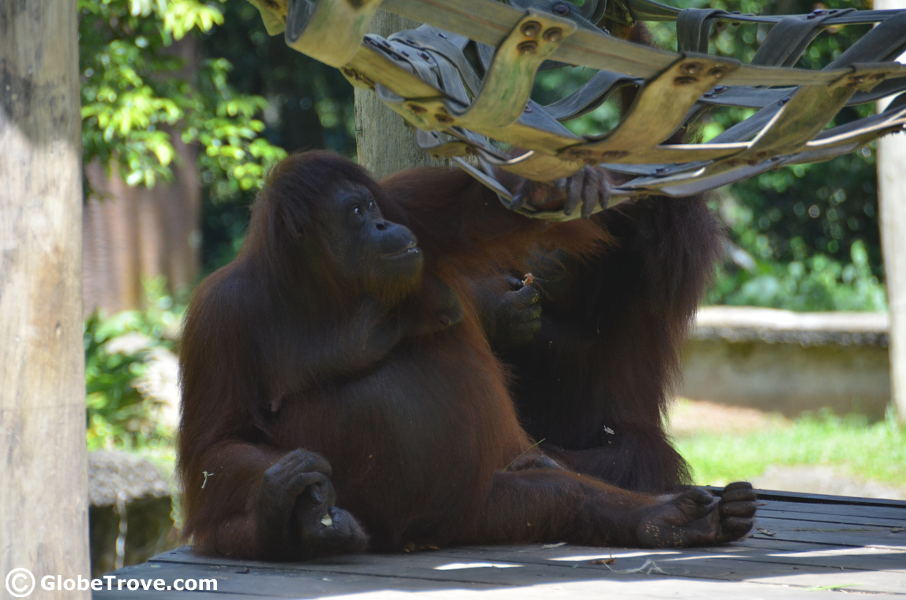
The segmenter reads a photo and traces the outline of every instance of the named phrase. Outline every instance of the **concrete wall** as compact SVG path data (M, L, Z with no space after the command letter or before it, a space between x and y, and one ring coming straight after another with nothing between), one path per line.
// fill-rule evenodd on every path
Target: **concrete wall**
M689 398L776 411L791 416L827 407L841 414L857 412L877 418L882 417L891 398L888 356L887 315L882 313L795 313L780 310L740 307L705 307L699 312L694 329L683 355L683 380L678 391L680 395Z

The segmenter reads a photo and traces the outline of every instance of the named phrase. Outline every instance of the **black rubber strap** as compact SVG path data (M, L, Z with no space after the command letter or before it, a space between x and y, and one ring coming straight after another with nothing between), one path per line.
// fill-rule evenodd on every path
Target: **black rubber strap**
M827 11L823 13L787 16L772 28L753 59L751 64L774 66L793 66L813 39L820 34L826 21L839 11ZM850 12L854 9L847 9L839 12Z
M677 29L678 51L685 52L707 53L712 19L727 15L727 11L716 9L703 9L693 8L680 11L677 21Z

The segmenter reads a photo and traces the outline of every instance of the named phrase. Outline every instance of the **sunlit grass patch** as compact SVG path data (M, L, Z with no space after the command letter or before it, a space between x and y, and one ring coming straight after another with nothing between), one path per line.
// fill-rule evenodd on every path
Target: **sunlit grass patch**
M860 479L877 481L900 486L906 485L906 427L898 425L891 411L884 420L872 423L865 417L857 415L842 417L828 413L805 416L790 422L779 421L766 427L746 432L737 431L723 432L685 432L675 438L677 448L691 465L694 482L701 484L721 484L735 480L757 478L770 466L817 465L833 467Z

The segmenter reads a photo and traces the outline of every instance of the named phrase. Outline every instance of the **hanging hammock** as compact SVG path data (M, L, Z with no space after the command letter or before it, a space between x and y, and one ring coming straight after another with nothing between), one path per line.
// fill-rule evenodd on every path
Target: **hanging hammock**
M428 153L449 158L508 200L511 194L494 178L495 167L543 182L567 176L589 164L600 164L625 179L613 192L613 202L645 195L690 196L785 165L821 161L849 152L882 135L906 129L906 66L893 61L906 50L906 10L819 9L804 15L749 15L713 9L678 9L646 0L587 0L582 8L561 0L273 0L250 0L260 11L269 34L284 33L288 46L339 69L353 85L372 89L384 103L417 128L416 142ZM767 24L771 27L750 64L707 53L711 27L718 22ZM792 67L823 29L859 24L877 24L820 71ZM530 98L539 67L577 65L598 71L583 86L546 106ZM626 85L639 89L632 104L614 128L599 135L578 136L563 124L595 109ZM671 143L666 141L703 112L726 106L754 108L754 113L705 143ZM598 24L608 22L673 21L677 24L678 54L613 37ZM426 25L384 37L365 33L378 7ZM898 94L882 112L827 128L843 108L872 101Z

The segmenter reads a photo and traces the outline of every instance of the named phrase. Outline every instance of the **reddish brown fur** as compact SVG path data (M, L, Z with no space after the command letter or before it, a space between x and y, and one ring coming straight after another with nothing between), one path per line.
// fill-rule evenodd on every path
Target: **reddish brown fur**
M573 468L629 489L656 492L671 490L688 481L686 464L667 440L663 422L666 404L678 371L679 355L692 317L711 275L720 247L720 229L701 199L651 198L604 212L593 219L614 238L611 244L592 258L565 261L568 283L543 300L542 329L529 345L505 351L503 357L515 376L513 394L526 429L538 439L545 439L544 447ZM545 269L533 266L540 288L544 288Z
M722 248L722 230L701 197L679 199L655 197L627 203L595 215L593 219L610 238L608 245L593 254L583 253L581 261L567 257L562 267L568 283L544 298L541 331L531 343L518 348L508 348L501 354L514 375L513 395L525 428L539 440L545 440L543 447L572 468L629 489L651 492L674 490L689 482L688 466L668 441L664 420L669 399L678 375L680 352L694 314L711 279ZM639 21L629 26L608 22L607 27L617 36L651 47L651 32ZM628 85L621 90L621 104L628 111L639 90ZM674 132L668 142L681 143L685 129ZM529 264L537 276L545 270ZM537 285L544 287L543 276Z
M286 557L257 535L255 515L265 470L297 447L322 454L331 462L338 506L352 512L369 531L374 549L399 549L405 543L440 545L452 543L563 540L589 544L653 544L654 537L640 538L639 523L665 499L626 492L589 477L554 468L542 460L522 471L503 470L531 450L532 441L521 427L506 388L505 372L488 345L469 297L469 280L487 273L490 265L519 260L528 246L549 235L572 242L575 253L588 252L602 236L600 229L582 221L554 227L527 220L503 209L496 197L460 171L412 170L375 185L360 168L325 152L293 156L278 166L254 208L248 238L237 259L205 280L196 292L188 312L181 351L183 410L179 444L181 473L185 494L186 529L202 552L259 558ZM352 334L350 320L360 293L356 282L307 257L315 249L329 253L319 229L318 210L338 181L356 181L374 191L387 219L406 224L416 235L426 256L425 283L437 278L456 291L464 307L463 322L433 334L402 340L384 358L370 361L342 344ZM431 297L426 286L400 301L405 311L425 311Z
M525 428L538 439L545 440L544 449L574 469L629 489L650 492L672 491L689 482L688 466L668 440L664 422L668 402L678 375L680 353L693 316L710 281L722 249L722 230L702 197L682 198L655 197L632 201L593 216L610 243L593 254L583 253L581 260L566 258L565 270L571 283L543 301L542 329L531 344L502 353L516 380L512 392ZM652 45L650 31L640 22L629 27L617 26L614 34L644 45ZM628 86L621 91L622 106L630 107L640 89ZM668 142L681 143L685 129L674 132Z

